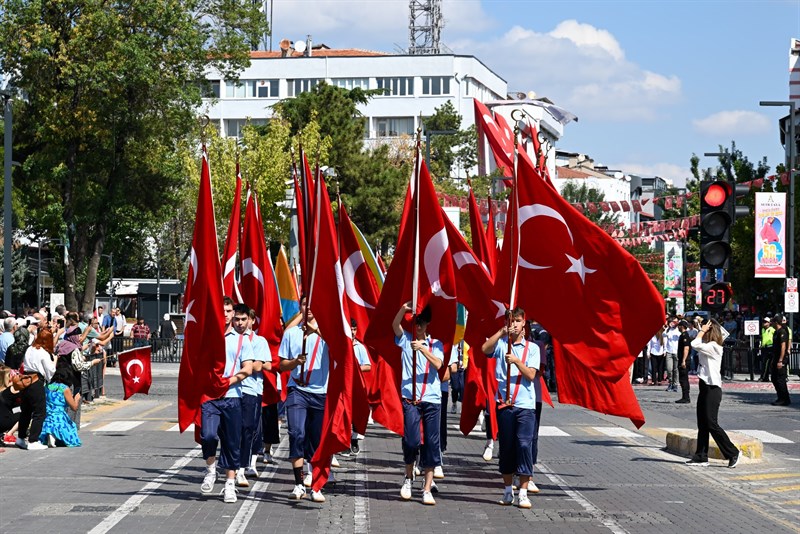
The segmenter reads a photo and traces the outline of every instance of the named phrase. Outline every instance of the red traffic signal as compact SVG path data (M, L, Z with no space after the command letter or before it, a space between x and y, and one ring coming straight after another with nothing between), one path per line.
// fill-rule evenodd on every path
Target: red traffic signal
M716 208L722 206L726 201L731 192L730 185L726 182L717 181L712 183L711 183L703 193L702 202L707 206Z
M725 309L733 296L733 291L731 285L726 282L718 282L710 284L703 284L702 291L702 309L708 311L719 311Z

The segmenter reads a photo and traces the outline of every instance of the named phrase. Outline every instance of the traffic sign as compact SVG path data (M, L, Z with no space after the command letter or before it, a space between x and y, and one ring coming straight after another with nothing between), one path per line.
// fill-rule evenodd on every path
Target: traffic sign
M792 292L785 292L785 302L784 309L785 313L800 313L800 297L798 297L799 293L796 291Z
M786 286L788 292L797 292L798 290L798 279L796 278L787 278Z
M755 336L759 334L759 320L745 320L744 323L744 327L745 335L751 336Z

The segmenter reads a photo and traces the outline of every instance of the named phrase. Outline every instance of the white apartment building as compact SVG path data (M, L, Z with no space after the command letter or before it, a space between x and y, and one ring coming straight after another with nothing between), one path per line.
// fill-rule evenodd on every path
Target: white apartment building
M364 138L367 145L403 136L413 136L422 118L430 116L448 100L462 117L462 129L474 124L473 98L498 105L508 100L507 82L474 56L450 54L432 55L398 55L354 49L332 49L320 44L308 54L255 51L251 53L251 65L241 73L238 82L227 80L218 72L213 71L206 75L214 98L205 99L203 111L219 129L221 135L239 137L247 120L254 124L264 124L273 116L271 106L283 99L290 98L310 90L321 81L347 89L386 89L388 94L374 97L359 109L365 120ZM554 144L563 132L563 124L541 110L543 104L528 106L518 103L531 109L529 115L543 123L536 126Z

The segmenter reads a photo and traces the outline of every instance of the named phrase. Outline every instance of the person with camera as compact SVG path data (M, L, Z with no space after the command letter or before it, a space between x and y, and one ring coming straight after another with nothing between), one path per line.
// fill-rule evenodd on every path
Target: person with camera
M698 429L696 453L686 464L692 466L708 466L709 434L713 437L723 455L728 461L728 468L735 468L740 458L740 453L737 447L732 443L727 434L720 426L718 422L719 407L722 399L722 388L721 368L724 340L720 324L713 319L703 324L697 337L691 342L691 346L697 351L699 360L698 374L699 380L699 395L697 401L697 423Z

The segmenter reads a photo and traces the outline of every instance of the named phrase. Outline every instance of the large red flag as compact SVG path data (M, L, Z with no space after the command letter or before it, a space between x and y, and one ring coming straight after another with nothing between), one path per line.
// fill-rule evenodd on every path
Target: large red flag
M403 415L399 389L401 374L400 348L395 345L392 324L397 312L404 303L416 301L416 314L429 305L431 309L432 321L428 328L429 335L444 342L447 353L455 335L456 303L456 287L443 213L425 163L418 158L415 180L419 182L412 188L411 201L406 203L394 257L389 269L379 301L365 336L365 343L377 350L375 373L369 400L373 407L373 419L388 429L399 434L403 434Z
M203 146L200 184L186 289L184 295L185 309L184 342L178 381L178 419L181 432L194 422L199 424L200 406L204 401L221 397L228 389L229 381L224 375L226 358L225 354L222 278L211 189L210 172L205 146Z
M482 147L484 138L487 140L494 156L497 167L500 169L505 177L509 177L513 176L514 163L513 162L513 138L507 140L504 130L503 132L495 119L496 118L488 108L476 99L474 99L475 122L478 133L478 141L479 147Z
M247 197L244 230L241 249L242 265L240 287L244 303L256 312L253 330L268 341L273 357L277 354L283 332L281 321L281 306L276 283L274 271L266 245L262 222L260 216L256 192L249 188Z
M520 305L548 331L564 348L566 352L578 358L599 377L615 382L627 373L637 354L663 323L664 313L663 299L636 259L623 249L608 235L576 210L545 182L525 159L520 159L518 184L520 240L519 285L526 290L520 294Z
M470 186L469 193L468 202L470 225L472 240L472 249L479 260L487 270L491 279L495 265L492 262L495 255L489 251L489 245L486 238L486 231L483 226L479 208L472 189Z
M489 266L489 270L493 277L495 276L497 261L497 240L495 220L493 204L490 196L488 199L488 218L486 230L486 236L487 250L489 254L487 265Z
M306 254L307 246L307 222L306 203L295 166L293 174L294 190L294 197L297 225L297 227L292 229L296 232L296 241L298 249L298 253L297 264L292 266L296 276L299 266L300 276L298 277L298 285L300 289L301 296L306 289L303 284L303 275L306 271L305 266L307 262Z
M314 264L314 255L317 243L313 240L317 234L315 229L316 219L315 210L317 204L315 198L315 186L314 177L311 173L309 163L305 152L300 145L300 185L302 192L301 198L303 203L304 222L303 226L305 234L304 241L305 245L305 249L301 258L304 258L300 266L301 284L301 292L306 293L310 285L310 281L313 275L312 271Z
M124 391L124 401L136 393L148 394L152 382L151 367L151 346L146 346L119 353L118 358L120 373L122 379Z
M242 181L239 164L237 161L236 166L236 184L234 200L231 213L225 246L222 258L223 272L223 294L229 296L236 302L241 302L241 298L235 274L236 259L239 246L240 228L241 206Z
M345 297L350 316L358 322L358 332L362 338L369 325L370 318L378 302L379 296L378 284L372 272L367 265L344 204L339 200L339 214L338 229L340 251L340 259L345 287Z
M639 428L644 425L645 420L627 373L617 380L599 378L593 369L589 368L578 355L567 353L554 338L553 343L554 356L558 379L558 403L578 405L597 412L628 418ZM547 390L543 383L543 393Z
M329 475L331 455L349 448L352 428L353 399L352 395L356 364L348 315L344 295L345 291L339 258L335 227L324 179L320 176L317 183L316 227L318 231L316 243L318 243L308 299L310 309L318 321L320 333L328 346L331 362L322 431L322 439L311 462L313 467L312 489L319 491L325 484Z

